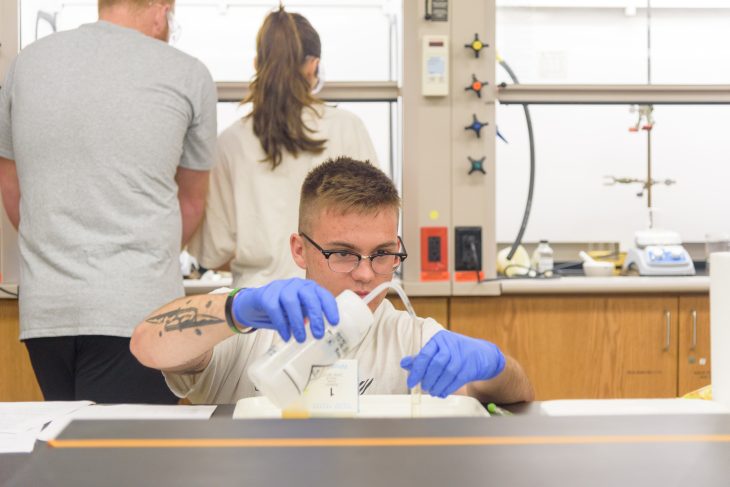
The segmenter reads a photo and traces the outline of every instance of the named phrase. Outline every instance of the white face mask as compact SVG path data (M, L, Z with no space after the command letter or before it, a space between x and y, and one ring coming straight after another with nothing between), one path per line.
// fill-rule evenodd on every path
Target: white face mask
M311 95L317 95L322 89L324 85L324 69L321 60L318 64L316 75L317 79L316 85L314 87L311 91Z
M168 33L168 42L171 44L175 44L179 39L181 35L181 28L175 18L174 12L171 9L167 11Z

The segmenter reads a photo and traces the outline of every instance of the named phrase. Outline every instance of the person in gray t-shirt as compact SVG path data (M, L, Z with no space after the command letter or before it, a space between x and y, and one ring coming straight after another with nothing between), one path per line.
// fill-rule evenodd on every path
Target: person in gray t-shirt
M19 231L20 265L20 339L26 343L45 400L93 400L99 402L176 402L159 372L142 367L128 351L132 328L152 310L183 294L178 255L202 218L216 136L216 88L209 72L200 61L167 45L175 0L99 0L99 21L41 39L24 49L13 62L0 93L0 189L8 216Z

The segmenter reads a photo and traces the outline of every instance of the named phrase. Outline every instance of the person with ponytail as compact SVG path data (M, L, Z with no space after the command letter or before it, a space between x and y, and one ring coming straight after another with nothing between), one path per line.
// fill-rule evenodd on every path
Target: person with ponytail
M205 219L187 249L205 269L218 269L230 264L234 287L250 287L263 285L275 279L305 276L292 259L289 247L289 236L297 230L300 190L303 181L310 170L329 159L345 156L378 164L373 145L362 121L353 114L325 104L312 93L319 82L319 69L321 46L319 35L306 18L296 13L289 13L281 6L266 17L257 35L256 72L248 95L242 102L247 114L222 132L218 141L216 165L212 171Z

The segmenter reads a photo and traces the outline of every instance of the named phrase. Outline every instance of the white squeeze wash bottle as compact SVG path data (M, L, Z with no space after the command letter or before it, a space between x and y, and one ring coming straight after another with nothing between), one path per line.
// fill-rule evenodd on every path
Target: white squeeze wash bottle
M323 338L318 340L310 337L302 344L293 339L286 343L272 346L267 353L255 361L248 369L248 376L260 392L278 407L283 409L299 398L310 379L315 377L327 366L331 365L344 356L361 341L374 321L374 317L367 304L369 300L361 298L351 290L345 290L336 298L340 320L336 326L332 326L325 320L325 333Z

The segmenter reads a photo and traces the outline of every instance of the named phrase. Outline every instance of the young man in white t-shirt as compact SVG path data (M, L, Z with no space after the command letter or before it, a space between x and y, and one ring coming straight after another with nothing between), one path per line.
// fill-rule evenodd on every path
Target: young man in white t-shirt
M299 212L299 232L291 235L290 246L294 261L306 271L307 279L278 280L259 288L244 289L226 294L199 295L179 299L156 311L135 329L131 344L132 351L142 364L162 370L172 391L197 403L231 403L257 393L247 374L247 367L277 341L293 339L302 342L308 333L320 339L324 332L324 317L333 325L340 320L334 296L348 289L363 297L380 284L392 279L393 273L407 256L403 243L397 234L400 199L392 182L383 172L368 163L345 158L323 163L310 172L303 184ZM375 315L375 322L361 342L347 356L358 360L361 393L388 394L405 393L419 383L425 392L442 397L457 392L471 395L484 402L508 403L533 400L532 387L518 363L505 355L494 344L448 331L433 320L419 318L416 326L422 326L422 343L413 344L413 325L408 314L394 309L383 293L368 304Z

